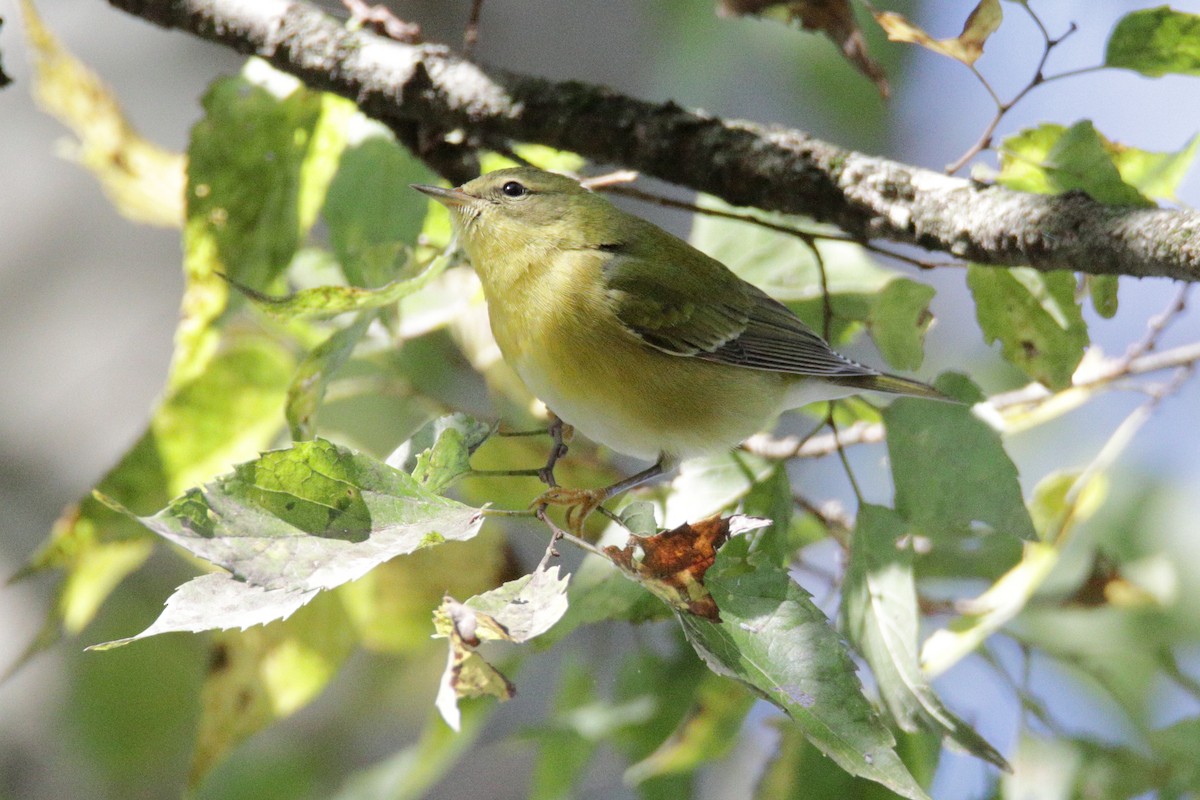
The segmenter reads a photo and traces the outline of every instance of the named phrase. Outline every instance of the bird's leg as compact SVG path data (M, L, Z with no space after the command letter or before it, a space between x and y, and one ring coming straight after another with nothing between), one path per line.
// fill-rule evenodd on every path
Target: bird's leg
M538 472L538 477L551 488L558 487L554 474L554 468L558 460L566 455L568 451L568 443L573 437L574 431L573 427L565 423L556 415L552 413L552 421L548 428L548 432L552 439L552 447L546 463Z
M604 502L645 483L661 475L670 468L667 456L660 456L658 461L652 466L620 481L599 489L569 489L552 484L550 488L535 500L532 505L542 508L548 505L567 507L566 520L569 530L576 535L581 535L583 524L587 517Z

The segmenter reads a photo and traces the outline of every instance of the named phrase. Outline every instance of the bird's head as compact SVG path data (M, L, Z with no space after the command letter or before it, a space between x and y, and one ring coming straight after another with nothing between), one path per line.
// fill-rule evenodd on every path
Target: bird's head
M473 259L494 257L498 252L520 250L531 245L555 249L574 249L584 246L599 233L612 209L607 200L585 188L572 178L530 167L520 167L491 172L453 189L414 184L413 188L424 193L448 208L463 245Z

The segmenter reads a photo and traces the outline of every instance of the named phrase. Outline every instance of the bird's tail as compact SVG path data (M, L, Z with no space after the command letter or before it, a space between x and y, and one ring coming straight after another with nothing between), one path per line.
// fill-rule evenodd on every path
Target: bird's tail
M857 391L873 391L911 396L949 402L958 402L953 398L949 397L930 385L917 381L890 374L870 374L866 375L856 375L851 378L844 380L845 385L851 386Z

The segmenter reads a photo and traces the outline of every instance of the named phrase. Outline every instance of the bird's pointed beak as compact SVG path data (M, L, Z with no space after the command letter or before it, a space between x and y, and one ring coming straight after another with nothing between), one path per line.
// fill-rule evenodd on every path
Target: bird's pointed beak
M476 198L458 189L448 189L435 186L419 184L410 184L411 188L423 193L442 204L450 208L458 207L470 204Z

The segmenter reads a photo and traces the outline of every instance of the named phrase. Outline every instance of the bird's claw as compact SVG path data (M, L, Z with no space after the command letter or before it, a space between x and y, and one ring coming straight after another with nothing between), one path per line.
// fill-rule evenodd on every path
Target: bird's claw
M537 498L530 506L534 507L551 505L566 507L566 522L570 531L577 536L581 536L584 520L610 496L606 489L570 489L562 487L552 487Z

